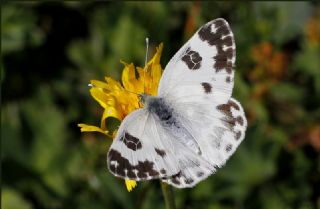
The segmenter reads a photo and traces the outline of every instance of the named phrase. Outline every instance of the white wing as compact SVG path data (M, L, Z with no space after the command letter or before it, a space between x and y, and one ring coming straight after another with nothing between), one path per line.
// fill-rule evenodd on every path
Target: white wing
M231 98L234 81L235 45L233 34L227 22L223 19L216 19L202 26L195 34L176 54L170 61L166 67L162 78L160 82L158 93L160 97L164 98L181 117L179 120L184 128L193 138L197 143L201 152L196 153L191 149L185 149L191 156L196 155L198 158L210 163L211 170L202 169L201 165L188 166L180 170L177 174L162 180L178 188L191 187L212 174L215 170L224 165L227 160L234 152L243 139L247 125L245 114L240 104L236 100Z
M171 141L163 137L166 135L160 135L157 130L155 118L145 109L138 109L128 115L123 121L120 126L116 136L109 150L107 158L108 169L116 176L121 177L126 179L139 180L151 179L169 176L177 173L179 168L178 163L174 155L174 151L171 145Z
M207 169L202 168L202 163L198 166L189 166L181 170L175 175L169 178L165 178L162 180L179 188L191 187L215 172L215 170L224 165L227 160L234 152L244 138L247 125L245 114L239 102L232 98L227 103L216 106L203 103L193 104L189 103L179 104L180 103L173 104L178 112L186 116L180 119L183 125L194 138L199 146L201 151L201 153L197 156L207 162L209 162L212 169L211 171ZM189 155L194 156L194 152L189 149L184 149L185 152L189 152Z
M188 101L197 101L205 97L209 98L213 102L218 104L227 102L231 95L233 87L234 72L233 68L235 61L235 44L233 34L228 24L225 20L220 18L207 23L198 30L194 35L175 55L166 66L161 80L159 85L158 94L161 97L166 97L170 96L179 99L181 98Z
M107 160L109 170L116 176L137 181L158 178L167 178L178 173L186 167L193 167L201 164L201 167L204 171L212 173L213 168L210 163L198 156L189 153L188 148L178 141L170 131L162 126L160 120L146 109L139 109L128 115L121 124L116 137L109 150Z

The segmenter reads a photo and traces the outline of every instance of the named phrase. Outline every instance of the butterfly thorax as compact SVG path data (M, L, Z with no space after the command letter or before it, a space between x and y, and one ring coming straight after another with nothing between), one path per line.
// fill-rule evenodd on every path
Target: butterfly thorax
M145 106L148 111L156 115L165 127L166 126L177 126L175 127L179 128L178 122L173 109L163 98L159 97L155 97L149 96L150 97L146 97L146 101Z
M173 112L173 108L171 108L163 98L149 95L147 94L140 94L139 97L140 97L140 101L148 111L155 114L160 120L160 121L164 122L168 125L170 125L174 123L174 119L172 118Z

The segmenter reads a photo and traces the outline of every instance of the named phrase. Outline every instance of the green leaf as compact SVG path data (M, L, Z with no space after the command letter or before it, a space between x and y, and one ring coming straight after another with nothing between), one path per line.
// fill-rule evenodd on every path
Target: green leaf
M6 209L32 209L33 207L31 203L24 199L22 195L19 194L19 192L12 189L7 188L3 188L1 192L1 208Z

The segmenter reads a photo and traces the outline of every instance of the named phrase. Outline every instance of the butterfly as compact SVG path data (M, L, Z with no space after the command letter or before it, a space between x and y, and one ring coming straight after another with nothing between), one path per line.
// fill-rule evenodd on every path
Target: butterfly
M154 179L159 179L178 188L192 187L212 174L219 168L223 166L239 145L244 138L247 125L247 121L243 109L238 101L231 97L234 83L234 67L236 54L234 36L226 20L220 18L211 21L202 26L182 48L176 53L166 66L158 88L158 96L155 97L141 93L140 99L144 107L131 112L122 122L107 155L108 170L117 177L138 181Z

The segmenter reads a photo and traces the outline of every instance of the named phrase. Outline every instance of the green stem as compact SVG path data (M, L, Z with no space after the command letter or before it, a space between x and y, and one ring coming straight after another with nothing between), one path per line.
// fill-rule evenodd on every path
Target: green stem
M164 197L166 209L176 209L175 204L174 196L172 187L169 185L161 181L160 180L163 195Z

